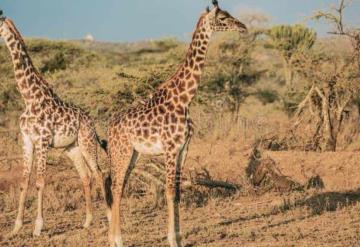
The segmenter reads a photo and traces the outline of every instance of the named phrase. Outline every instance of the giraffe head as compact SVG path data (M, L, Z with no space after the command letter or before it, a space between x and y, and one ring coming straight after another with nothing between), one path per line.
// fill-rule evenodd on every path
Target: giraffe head
M212 2L214 6L214 7L211 11L208 7L205 14L205 17L208 24L208 26L212 32L231 31L236 31L246 35L247 31L247 27L242 23L238 20L229 14L227 11L221 10L218 4L217 0L213 0Z
M24 44L25 43L21 35L15 26L15 25L12 20L6 17L2 16L2 12L0 9L0 36L1 38L5 38L11 35L15 36L20 42Z
M0 37L5 38L7 34L11 32L11 21L9 19L2 15L2 11L0 11L1 12L0 15Z

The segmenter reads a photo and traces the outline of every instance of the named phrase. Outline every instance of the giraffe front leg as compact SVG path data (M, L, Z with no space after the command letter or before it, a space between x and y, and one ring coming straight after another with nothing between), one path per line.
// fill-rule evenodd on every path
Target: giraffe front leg
M111 170L112 182L111 186L112 198L112 204L110 205L111 211L111 218L109 230L109 242L111 247L123 247L123 241L121 235L120 209L121 201L126 183L134 167L138 157L138 153L134 150L132 151L132 146L123 146L118 153L116 152L111 153L112 160L111 163Z
M33 142L31 140L29 135L23 133L23 160L24 158L23 165L23 175L22 179L23 179L20 184L20 196L18 210L17 219L16 217L15 225L11 233L10 232L10 236L16 235L21 228L23 224L24 211L25 205L25 201L28 188L30 175L33 162L34 148Z
M166 195L168 211L168 240L171 247L181 247L180 220L180 204L179 206L180 198L179 182L180 180L180 165L178 161L178 154L175 152L170 152L166 154Z
M37 207L37 217L35 223L35 227L33 233L34 236L40 236L44 223L43 216L43 193L45 185L45 180L44 175L45 177L46 163L47 153L49 145L49 142L45 140L40 140L36 145L37 163L37 167L36 184L38 204Z

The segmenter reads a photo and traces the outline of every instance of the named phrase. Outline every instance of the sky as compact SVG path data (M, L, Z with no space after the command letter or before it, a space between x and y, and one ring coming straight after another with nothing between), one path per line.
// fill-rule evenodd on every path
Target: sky
M4 15L12 19L24 37L30 37L54 39L83 39L87 34L91 34L96 40L116 42L128 42L169 37L175 37L182 40L188 40L200 15L211 2L210 0L0 0L0 9L4 10ZM244 15L255 12L263 13L271 17L271 22L275 24L288 24L301 23L306 24L315 29L321 36L331 29L328 25L305 20L316 10L326 10L331 4L335 4L339 0L219 0L220 7L235 16ZM360 0L353 0L352 7L346 11L347 22L360 27Z

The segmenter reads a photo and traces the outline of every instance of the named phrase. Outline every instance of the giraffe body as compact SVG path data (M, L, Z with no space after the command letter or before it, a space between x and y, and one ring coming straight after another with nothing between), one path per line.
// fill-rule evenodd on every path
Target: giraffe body
M111 209L111 220L109 232L110 246L122 246L122 240L120 232L120 203L124 187L135 164L139 154L165 155L166 168L166 193L168 212L168 240L171 247L181 247L179 209L180 191L179 187L181 168L185 160L188 147L193 131L192 122L189 116L189 105L196 93L200 79L211 34L218 31L238 31L244 34L247 30L245 26L226 12L221 10L216 4L214 9L203 14L198 21L185 61L171 78L160 85L151 98L146 100L142 103L127 110L114 115L109 122L108 130L109 146L109 155L111 166L111 176L106 178L105 186L107 203Z
M84 111L77 107L62 101L53 91L50 86L35 68L27 52L24 41L13 23L10 19L2 17L0 20L0 34L9 50L13 61L15 76L19 91L25 103L25 110L20 117L20 128L23 139L23 154L24 160L23 179L20 185L20 196L18 214L15 223L15 227L10 235L15 235L22 228L24 213L24 206L29 183L30 174L35 159L36 161L36 185L38 192L38 200L37 217L35 223L34 235L40 235L43 225L43 193L45 182L46 154L50 148L66 148L66 154L73 162L82 180L84 188L86 204L86 219L83 227L88 227L92 220L92 216L90 188L91 176L94 174L104 193L102 173L97 163L97 151L98 141L93 120Z

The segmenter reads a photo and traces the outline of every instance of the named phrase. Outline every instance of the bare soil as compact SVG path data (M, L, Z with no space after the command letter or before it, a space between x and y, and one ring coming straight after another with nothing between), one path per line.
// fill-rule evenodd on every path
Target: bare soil
M351 152L321 153L293 152L265 152L264 155L274 159L282 173L301 183L305 183L310 176L319 175L325 182L325 190L314 190L302 192L280 193L271 192L260 195L256 194L253 189L248 188L244 178L249 154L249 147L238 147L235 142L228 141L208 142L196 140L191 144L189 155L184 169L185 173L194 169L206 168L214 178L238 184L242 187L236 195L210 197L206 204L199 207L182 205L181 216L183 242L185 246L358 246L360 242L360 184L359 153ZM5 236L13 227L16 212L19 189L18 182L21 177L21 164L15 161L7 166L2 165L0 175L0 246L107 246L107 223L104 204L97 186L93 190L94 212L95 219L89 230L83 229L82 224L85 217L85 208L81 184L74 168L59 152L51 152L51 159L56 161L48 165L48 176L44 202L45 212L45 224L41 237L32 237L36 209L36 191L32 185L27 198L24 226L18 236L9 239ZM144 196L131 196L124 199L122 206L122 229L125 246L167 246L166 235L166 207L154 208L153 198L149 193ZM10 150L15 153L21 149Z

